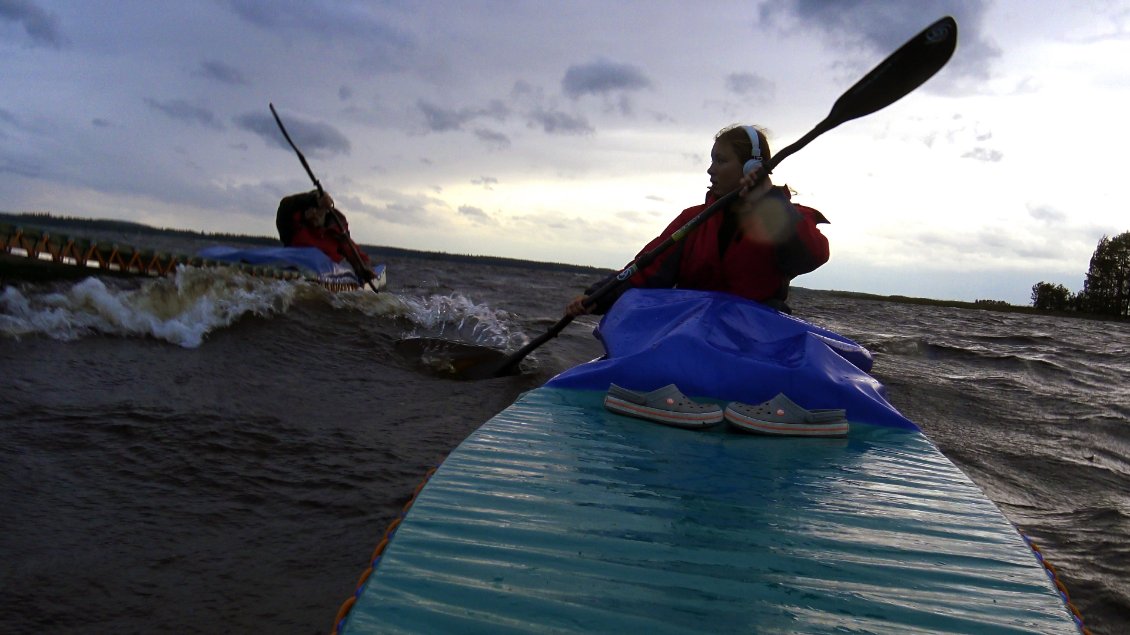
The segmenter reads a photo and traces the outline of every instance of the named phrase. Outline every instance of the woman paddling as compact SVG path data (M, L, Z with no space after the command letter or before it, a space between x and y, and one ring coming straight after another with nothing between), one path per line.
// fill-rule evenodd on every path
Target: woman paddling
M605 312L627 288L680 288L727 292L789 311L786 302L791 278L815 270L829 259L828 241L816 225L828 222L818 210L791 203L788 187L774 187L767 175L756 188L752 188L771 153L763 132L752 126L733 126L721 130L715 137L709 170L710 186L704 204L686 209L656 238L641 250L641 255L661 243L710 204L736 189L742 192L728 208L709 218L682 240L611 292L590 303L589 295L602 286L611 276L594 285L567 305L566 314L571 316Z
M284 197L280 202L276 217L276 225L283 245L289 247L315 247L319 249L335 262L348 261L362 281L367 283L377 276L371 269L370 259L349 236L348 224L343 214L335 208L333 198L327 193L314 190Z

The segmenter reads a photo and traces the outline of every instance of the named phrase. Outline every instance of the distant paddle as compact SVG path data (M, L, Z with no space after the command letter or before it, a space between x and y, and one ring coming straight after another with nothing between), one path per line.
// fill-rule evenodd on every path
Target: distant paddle
M359 280L366 281L372 290L379 293L379 289L376 285L372 276L365 266L358 249L351 239L347 230L340 217L340 213L336 208L331 210L331 216L342 231L343 238L340 242L345 246L349 252L348 260ZM302 165L315 186L320 198L324 193L321 183L315 176L303 154L293 142L272 103L269 103L269 107L280 130L288 143L296 153Z
M957 44L957 24L953 18L947 16L932 24L897 50L849 89L836 101L827 117L800 139L777 153L765 166L764 174L770 173L783 160L805 146L817 137L845 122L870 114L891 104L912 91L938 72L951 58ZM465 344L458 344L460 376L467 379L481 379L515 374L521 361L531 352L562 331L574 318L566 315L545 333L502 361L498 361L498 351L481 347L482 354L479 363L475 363ZM587 304L593 304L651 262L708 218L728 205L739 193L735 191L724 196L686 223L658 246L645 253L589 296ZM442 349L444 340L433 340L427 343L421 342L415 345L434 354Z

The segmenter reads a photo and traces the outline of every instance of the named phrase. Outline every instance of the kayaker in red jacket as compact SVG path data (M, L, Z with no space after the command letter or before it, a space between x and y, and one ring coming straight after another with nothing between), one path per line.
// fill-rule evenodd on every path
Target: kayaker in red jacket
M767 176L756 189L750 189L761 169L761 163L769 161L771 154L763 132L751 126L733 126L716 134L709 168L710 184L705 204L686 209L656 238L641 250L637 257L654 248L713 202L736 189L744 191L728 208L714 214L627 281L589 306L588 297L610 277L594 285L570 302L565 310L568 315L605 312L623 292L632 287L657 288L680 288L727 292L785 310L790 281L797 276L814 270L829 260L828 241L816 225L829 222L815 209L792 204L788 187L774 187Z
M276 217L276 225L283 245L290 247L317 247L335 262L347 261L366 282L373 277L369 258L349 237L348 224L343 214L335 208L333 198L327 193L319 194L318 190L285 196L280 202Z

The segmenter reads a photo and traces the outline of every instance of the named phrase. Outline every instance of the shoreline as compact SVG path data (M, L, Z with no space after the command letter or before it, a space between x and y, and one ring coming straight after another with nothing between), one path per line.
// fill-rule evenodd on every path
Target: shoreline
M0 222L17 226L28 225L27 229L51 229L70 232L85 232L96 240L145 242L140 240L144 236L174 238L209 244L218 242L237 243L249 246L278 246L278 239L274 237L223 233L209 233L192 230L154 227L137 222L58 216L46 212L28 213L16 213L0 212ZM990 311L1117 322L1126 322L1130 319L1070 311L1051 311L1023 305L1015 305L993 300L964 301L914 297L901 295L882 295L855 291L816 289L794 286L793 290L805 293L818 293L853 299ZM428 259L450 262L473 262L508 267L606 275L616 270L575 264L534 261L494 256L433 252L361 243L362 248L371 256Z

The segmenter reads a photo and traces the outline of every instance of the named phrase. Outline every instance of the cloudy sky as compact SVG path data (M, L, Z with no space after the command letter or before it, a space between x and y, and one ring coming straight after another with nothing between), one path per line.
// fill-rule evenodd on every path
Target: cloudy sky
M270 116L272 102L316 175L346 213L358 242L620 268L680 211L703 200L712 134L733 122L765 125L774 149L792 143L823 119L838 96L887 55L938 17L953 15L961 29L957 53L942 73L893 106L830 131L778 166L773 178L796 189L796 201L820 209L831 221L832 261L796 282L800 286L963 300L1000 299L1027 305L1034 282L1055 282L1078 291L1098 239L1130 230L1124 171L1130 140L1130 1L973 0L549 1L142 0L78 1L0 0L0 210L133 220L161 227L271 235L278 198L312 185Z

